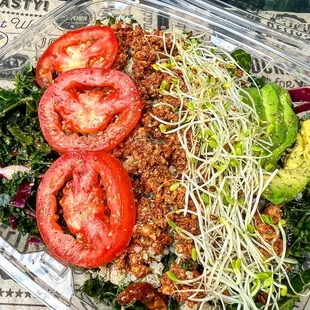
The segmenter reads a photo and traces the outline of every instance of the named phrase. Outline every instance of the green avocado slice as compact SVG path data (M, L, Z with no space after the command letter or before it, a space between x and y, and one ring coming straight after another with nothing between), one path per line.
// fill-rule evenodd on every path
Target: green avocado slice
M246 91L248 93L243 93L243 99L245 103L252 107L253 107L253 103L254 101L255 109L256 111L261 121L262 120L266 120L266 116L264 107L262 102L262 98L259 89L255 88L251 87L253 88L247 88ZM252 99L252 100L249 98L250 96Z
M297 135L296 143L286 161L284 168L279 170L266 189L263 193L262 196L274 204L280 204L294 199L298 193L302 192L310 181L310 155L308 152L310 145L310 120L307 120L302 123L300 132ZM292 140L295 133L295 127L290 136L289 129L287 136L288 143ZM264 176L265 183L269 176ZM296 125L293 123L292 128Z
M280 93L280 90L275 83L269 83L264 86L261 90L262 100L266 115L266 119L270 125L274 125L274 132L271 136L273 143L273 147L270 149L274 150L284 142L286 137L286 126L284 120L283 110L283 106L280 101L279 97Z
M305 175L305 171L304 167L300 167L300 168L288 170L280 170L267 187L262 196L267 199L272 203L276 205L283 203L288 202L295 198L296 195L304 190L310 180L310 174L308 170L308 175L309 176ZM266 176L264 178L266 182L269 177ZM310 161L308 164L310 169Z
M271 87L276 90L279 95L280 103L282 107L282 112L284 124L286 129L284 133L284 141L278 146L273 150L271 157L265 160L263 165L266 169L269 166L271 168L266 170L273 170L276 166L277 161L278 161L286 149L291 146L294 142L296 138L298 131L298 121L297 117L292 108L292 102L289 93L283 88L278 86L274 83L270 83ZM281 129L281 135L283 134Z

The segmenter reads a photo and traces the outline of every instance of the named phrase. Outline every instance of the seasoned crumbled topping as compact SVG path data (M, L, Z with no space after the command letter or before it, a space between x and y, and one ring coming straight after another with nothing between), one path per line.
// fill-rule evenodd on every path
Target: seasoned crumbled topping
M140 122L127 138L111 152L122 161L131 178L136 199L137 215L137 220L131 242L126 250L115 262L117 269L131 272L138 278L143 278L152 271L150 266L157 257L162 257L164 250L172 244L172 239L176 237L176 246L177 252L190 257L190 252L193 247L192 243L170 234L170 227L167 223L167 217L173 216L173 211L184 207L185 190L181 187L174 191L170 191L170 186L180 177L186 166L186 155L180 144L178 137L174 134L165 135L159 129L159 123L153 118L152 114L168 121L177 121L177 116L169 106L152 106L156 102L165 102L175 108L180 106L179 100L172 97L159 95L159 86L164 79L168 86L171 82L171 77L153 69L152 65L157 61L157 52L163 51L164 47L161 32L155 31L153 36L149 36L138 26L133 27L124 23L118 23L112 26L119 42L119 51L113 68L127 71L135 81L144 104L144 109ZM178 225L196 234L199 230L197 220L192 216L177 215L174 219ZM167 38L167 50L172 46Z

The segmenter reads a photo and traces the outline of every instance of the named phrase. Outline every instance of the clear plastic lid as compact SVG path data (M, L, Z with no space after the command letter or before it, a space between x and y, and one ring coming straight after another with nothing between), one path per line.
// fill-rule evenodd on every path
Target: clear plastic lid
M282 86L288 88L310 84L310 47L305 40L286 35L265 26L243 12L228 5L223 6L219 1L179 0L171 1L167 0L159 1L154 0L142 1L121 0L117 1L87 0L75 0L67 2L42 18L39 22L32 26L0 52L0 77L2 86L11 87L14 77L14 73L20 71L28 62L35 66L38 58L52 41L68 30L92 24L98 19L102 19L109 13L116 15L133 15L140 25L145 29L171 29L175 27L182 30L197 33L206 33L208 39L225 50L230 51L238 47L244 49L253 55L253 73L267 75ZM45 248L27 244L25 237L3 225L0 228L0 266L14 279L30 291L39 299L52 309L95 309L105 307L96 304L86 296L82 296L76 289L80 286L84 279L84 271L79 269L64 265L51 256ZM309 309L310 305L303 304L304 310Z

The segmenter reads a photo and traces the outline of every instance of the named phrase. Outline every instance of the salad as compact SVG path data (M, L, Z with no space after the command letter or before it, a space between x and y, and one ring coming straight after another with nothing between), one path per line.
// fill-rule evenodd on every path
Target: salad
M0 221L30 236L29 242L43 243L55 257L74 266L84 268L86 281L79 291L113 308L160 309L292 309L302 296L306 296L310 283L310 270L305 268L306 256L310 251L310 122L305 115L298 119L297 114L308 109L310 94L309 88L287 90L261 76L251 75L251 56L240 48L228 53L206 40L204 34L196 36L176 30L148 32L142 29L132 17L109 17L93 25L67 32L53 42L38 60L36 68L26 67L23 73L15 75L15 89L0 89ZM294 110L293 102L306 102Z

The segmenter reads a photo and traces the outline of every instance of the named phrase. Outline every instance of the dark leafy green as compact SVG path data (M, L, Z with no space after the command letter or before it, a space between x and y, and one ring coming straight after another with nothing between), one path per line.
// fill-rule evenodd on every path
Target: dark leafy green
M292 257L296 259L302 264L305 260L305 255L310 253L310 194L308 189L304 194L302 200L298 201L293 201L287 204L284 208L284 215L287 225L287 235L289 247L288 256Z
M0 178L0 221L9 225L9 217L12 216L16 217L17 229L23 233L38 234L38 230L35 219L33 217L35 209L35 195L39 181L37 177L44 173L57 156L51 149L44 139L40 129L37 112L39 101L44 92L36 84L34 78L34 70L28 65L22 73L15 76L15 88L10 90L0 88L0 166L4 167L12 165L22 165L31 168L31 173L18 173L14 175L12 180L8 180L3 177ZM24 182L30 182L34 184L29 189L31 193L29 198L24 196L21 202L18 195L21 195L20 190L25 184ZM14 199L19 199L19 204L14 204Z
M231 55L240 67L247 72L250 72L251 68L251 64L252 60L251 55L249 54L245 51L241 49L235 49L231 54Z
M266 86L267 80L265 76L264 76L260 76L262 77L255 77L250 79L251 84L250 87L255 87L262 88L265 84Z
M310 253L310 188L308 187L303 194L302 199L292 201L284 206L284 218L286 221L286 227L288 246L287 256L295 259L300 263L291 267L293 268L288 272L293 290L289 287L287 296L280 299L279 306L281 310L292 310L299 298L294 292L302 293L310 288L310 269L304 270L303 265L306 260L306 255Z
M170 270L170 265L174 263L177 257L175 253L169 252L169 254L165 256L164 257L162 260L163 266L164 264L164 268L163 272L166 272Z
M176 299L171 297L170 296L168 303L168 310L175 310L179 309L179 305Z
M96 301L101 302L110 307L113 303L117 309L117 305L119 306L115 300L115 299L120 292L121 291L118 286L110 282L104 282L98 275L96 278L92 278L85 281L83 285L80 289L80 291L95 299Z
M54 159L55 154L44 140L43 136L40 129L37 112L38 104L43 92L34 82L34 73L31 67L26 67L22 74L16 75L15 80L15 89L10 90L0 89L0 162L1 166L6 166L14 164L30 166L34 171L45 171Z
M91 297L96 301L112 307L112 309L116 310L120 310L122 308L120 304L117 303L116 298L126 287L114 285L111 281L106 282L98 276L97 277L86 280L83 285L79 290L84 293ZM148 308L138 301L133 304L126 307L126 308L134 310L145 310ZM171 310L175 310L172 307Z
M298 274L291 280L291 284L294 289L297 293L302 293L306 291L306 290L310 288L310 269L308 269L303 271L299 274ZM291 289L290 293L293 295L294 293Z
M294 309L296 300L294 298L288 297L282 297L280 301L278 302L279 308L281 310L292 310Z
M191 270L193 266L193 262L188 262L189 261L185 262L182 262L181 264L181 268L184 268L182 269L189 271L187 270Z
M231 54L231 55L236 62L242 69L248 73L250 73L252 66L252 58L250 54L245 51L241 49L235 49ZM266 79L267 80L265 76L260 76L262 77L249 77L248 81L249 83L249 87L256 87L261 88L267 83ZM237 73L237 71L234 67L233 69L228 69L234 77Z
M310 287L310 269L306 270L303 270L299 272L301 273L295 275L295 277L291 280L291 284L294 290L291 289L291 287L288 287L288 292L287 296L281 298L278 303L280 309L283 310L290 310L294 309L295 305L300 299L298 295L295 294L298 293L302 293L309 289Z

